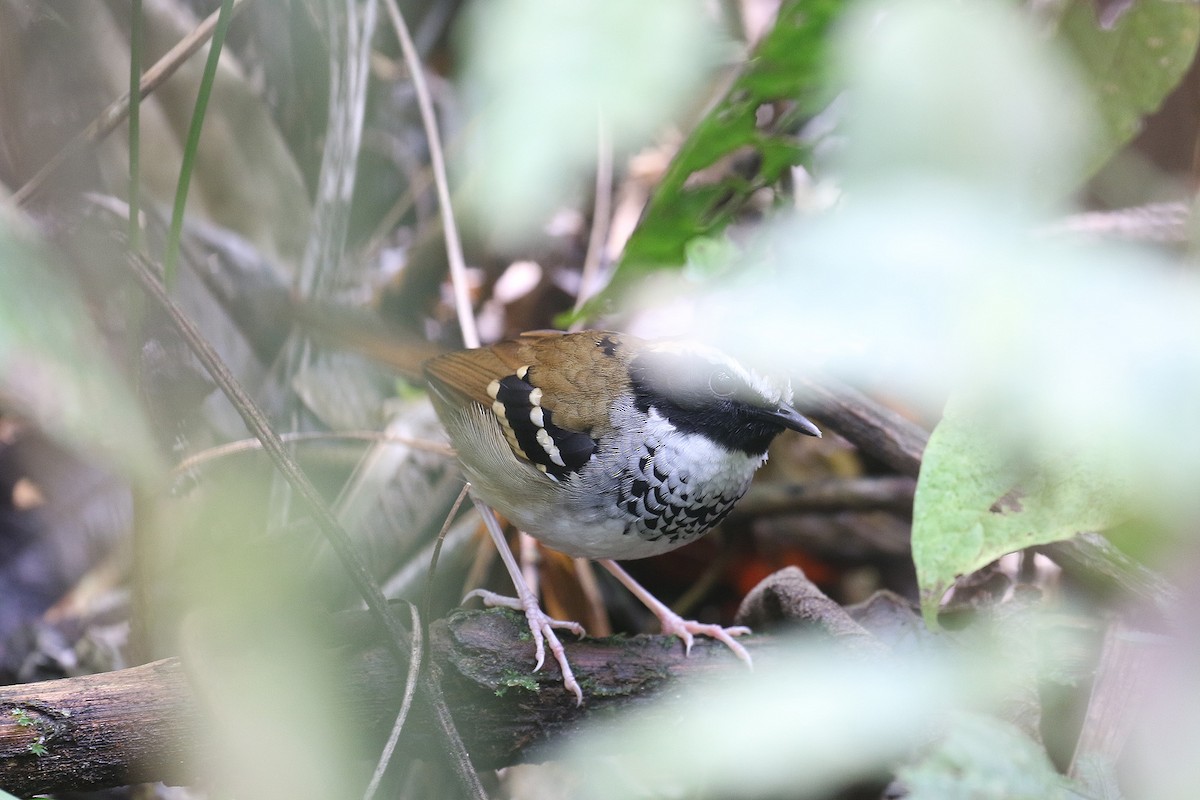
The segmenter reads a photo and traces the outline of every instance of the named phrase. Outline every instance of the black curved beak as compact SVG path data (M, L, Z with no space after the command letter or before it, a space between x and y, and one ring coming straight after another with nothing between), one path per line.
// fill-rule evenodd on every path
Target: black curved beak
M773 421L797 432L818 438L822 438L821 432L815 424L787 404L782 404L774 411L766 411L766 416Z

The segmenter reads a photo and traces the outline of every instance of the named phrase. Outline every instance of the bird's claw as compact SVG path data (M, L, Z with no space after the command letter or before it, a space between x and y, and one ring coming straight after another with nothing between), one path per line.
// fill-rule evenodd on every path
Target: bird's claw
M555 619L544 613L532 594L527 598L505 596L477 588L466 595L463 601L478 596L486 606L510 608L524 613L535 643L535 672L540 670L544 664L547 643L559 666L563 677L564 686L575 695L578 705L582 705L583 695L581 688L574 676L562 644L555 632L555 628L567 630L582 638L586 631L579 622Z
M708 624L685 619L671 612L669 616L659 615L663 633L679 637L684 642L685 654L689 655L696 635L701 635L718 640L724 644L741 660L752 668L752 658L746 649L732 637L749 634L751 630L744 626L725 627L715 624Z

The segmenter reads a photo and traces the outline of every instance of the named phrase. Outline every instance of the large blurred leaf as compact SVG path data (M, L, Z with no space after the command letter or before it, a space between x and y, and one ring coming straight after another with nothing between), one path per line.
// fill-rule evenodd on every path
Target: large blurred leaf
M778 651L748 671L714 674L713 680L684 683L646 707L611 720L594 718L581 734L563 743L565 760L581 777L580 797L815 798L834 796L836 788L859 780L875 779L926 742L948 713L969 697L986 707L996 696L1002 673L988 665L953 663L937 656L931 647L918 656L874 659L816 642L781 641Z
M42 253L16 237L0 219L0 400L33 419L51 434L73 446L97 451L129 476L145 478L155 474L156 455L137 402L111 366L100 337L77 295L46 261Z
M1169 0L1136 0L1107 28L1097 20L1095 3L1076 0L1070 3L1060 23L1057 37L1074 55L1094 93L1096 105L1103 122L1102 135L1091 166L1097 167L1138 133L1143 117L1157 110L1166 97L1178 84L1193 61L1200 38L1200 8L1196 4Z
M935 0L885 0L858 6L839 30L836 52L839 84L847 87L845 115L838 129L847 141L837 160L845 193L854 199L885 184L919 180L956 185L987 193L990 202L1005 204L1026 214L1056 207L1078 187L1086 172L1095 118L1086 86L1076 76L1069 59L1012 4L994 2L946 3Z
M1067 781L1058 774L1043 749L1012 725L991 718L959 714L945 738L913 764L900 770L899 776L908 792L905 796L910 800L1047 800L1067 797Z
M640 146L673 115L691 103L719 58L711 17L694 0L657 0L651 4L633 0L491 0L474 4L463 23L465 95L475 114L467 137L470 172L462 197L497 240L511 242L530 238L578 187L596 159L598 132L603 125L617 151Z
M999 421L952 409L932 433L924 455L913 508L912 548L919 581L923 614L934 625L940 598L957 577L980 568L1003 555L1023 548L1069 538L1080 532L1104 529L1118 518L1121 492L1116 491L1113 477L1086 465L1092 462L1069 455L1036 459L1023 451L1019 457L1013 443L1020 440Z

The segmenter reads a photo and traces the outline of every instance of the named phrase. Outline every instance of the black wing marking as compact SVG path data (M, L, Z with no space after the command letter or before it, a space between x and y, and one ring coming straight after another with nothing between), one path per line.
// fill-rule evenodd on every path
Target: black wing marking
M589 461L597 444L588 434L565 429L553 423L551 410L541 407L542 391L524 379L528 368L521 368L514 374L492 382L488 387L488 393L493 399L492 407L510 444L516 453L555 480L562 479L579 470Z

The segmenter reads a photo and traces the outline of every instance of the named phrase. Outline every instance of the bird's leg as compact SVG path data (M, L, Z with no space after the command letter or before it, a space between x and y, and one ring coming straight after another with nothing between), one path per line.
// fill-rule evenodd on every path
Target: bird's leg
M518 531L518 551L517 555L522 575L528 588L534 597L540 597L540 555L538 551L536 539L522 531Z
M464 600L474 597L480 597L485 605L511 608L523 612L528 622L535 644L535 672L543 666L547 643L561 670L565 687L576 695L578 705L582 705L582 690L575 678L567 659L565 651L555 632L554 628L563 628L581 636L585 633L580 623L554 619L543 612L534 593L524 579L522 572L507 543L495 514L487 504L476 498L472 498L491 536L515 586L517 597L505 597L489 591L477 589L467 594Z
M703 635L721 641L740 659L752 667L751 655L732 637L750 633L750 628L739 626L727 628L714 624L707 624L684 619L655 597L613 560L603 559L598 562L612 574L638 598L660 621L663 633L677 636L683 640L686 653L690 654L695 634Z

